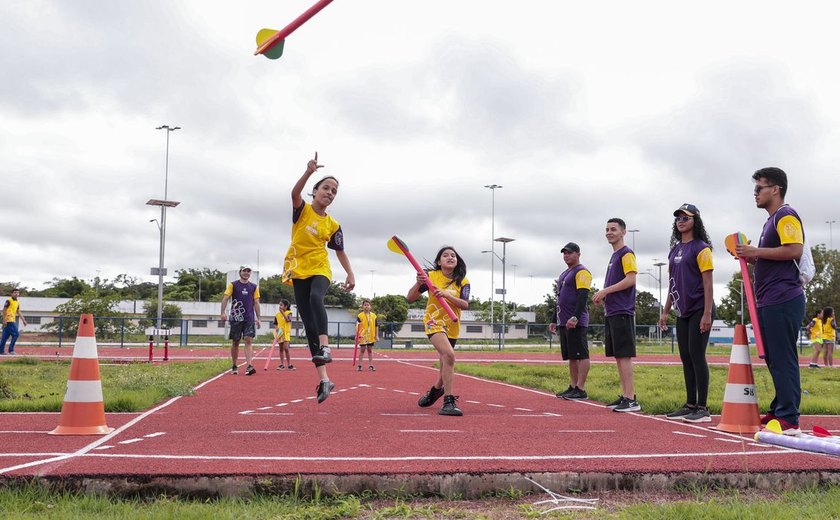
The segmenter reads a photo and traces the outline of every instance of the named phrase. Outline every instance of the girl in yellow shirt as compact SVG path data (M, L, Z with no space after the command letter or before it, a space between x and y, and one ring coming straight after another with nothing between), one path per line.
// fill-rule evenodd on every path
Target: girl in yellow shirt
M290 349L291 317L290 304L287 299L281 299L279 303L279 308L276 314L275 319L276 334L279 347L279 359L280 363L276 369L283 370L287 366L289 370L295 370L294 366L291 362L290 353ZM286 366L283 365L284 355L286 360Z
M822 322L823 314L823 310L819 309L809 323L807 327L809 331L809 337L814 350L812 357L809 364L809 368L819 368L818 361L820 356L823 338L823 327Z
M332 278L326 247L334 250L339 261L346 274L343 290L350 291L355 287L355 280L349 259L344 250L344 239L340 224L325 212L337 195L338 183L336 177L326 176L314 184L311 205L302 199L302 192L311 175L324 166L318 164L316 151L314 159L310 160L304 173L294 186L291 193L293 210L292 241L284 262L284 278L292 281L299 315L303 322L310 351L320 379L317 389L318 404L327 399L335 385L329 379L325 365L332 361L328 344L328 323L324 300Z
M378 328L377 323L377 315L371 311L371 302L365 299L362 304L363 311L357 315L357 334L359 338L359 345L360 349L357 370L362 372L362 361L365 351L367 351L369 362L369 371L376 371L372 361L372 349L376 341Z
M835 337L836 333L835 328L835 321L833 307L828 306L823 309L823 339L822 344L823 352L824 366L829 367L833 367L833 352L835 344Z
M453 381L455 357L454 347L459 335L460 312L469 308L470 283L466 278L466 264L453 247L445 246L438 251L434 261L434 268L428 271L429 280L437 287L429 296L424 319L426 333L440 357L440 367L438 379L428 392L418 400L419 407L429 407L443 395L445 403L438 414L442 415L459 416L464 415L456 404L458 397L453 394ZM429 291L424 278L418 275L415 283L408 292L407 299L409 303L417 300L423 292ZM440 300L446 300L459 320L452 321L440 304Z

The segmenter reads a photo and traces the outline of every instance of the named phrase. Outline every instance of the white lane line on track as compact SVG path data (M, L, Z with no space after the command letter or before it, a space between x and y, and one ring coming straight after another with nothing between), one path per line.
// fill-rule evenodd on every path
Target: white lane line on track
M521 408L517 407L513 409L519 411L531 412L534 410L526 408Z
M20 430L0 430L0 434L46 434L50 432L48 431L40 431Z
M594 429L596 430L557 430L558 433L615 433L615 430L600 430Z
M792 450L762 450L764 451L730 452L679 453L629 454L555 455L536 455L438 456L361 457L308 457L268 456L264 457L250 456L173 455L135 454L119 454L105 453L99 454L87 453L79 456L95 458L163 459L182 460L285 461L321 462L344 461L370 461L374 462L403 461L499 461L503 460L522 461L565 460L612 459L698 458L744 456L787 455L800 455L804 452Z
M704 438L708 437L706 435L690 433L686 432L678 431L673 431L674 434L687 436L699 438Z
M296 431L288 430L245 430L241 431L232 431L229 433L238 434L276 434L274 433L286 434L297 433Z
M100 446L105 444L119 434L151 415L167 407L181 399L181 396L177 396L170 399L164 403L145 412L137 416L123 425L117 428L112 432L89 444L74 452L68 453L45 459L3 468L0 468L0 474L50 463L87 455L90 451ZM193 389L195 391L220 378L228 373L225 371L210 379L200 384Z
M123 441L119 441L118 444L131 444L139 442L141 442L144 440L141 438L133 438L135 439L130 439Z
M466 400L467 403L472 404L481 404L480 402L472 400Z
M271 409L273 407L269 406L265 406L267 407L261 407L256 409L262 411Z
M294 415L294 413L288 412L250 412L246 414L248 415L261 416L290 416ZM240 414L244 414L244 412L240 412Z
M411 429L407 430L398 430L402 433L462 433L462 430L452 430L440 429L418 430Z
M399 417L412 416L427 416L432 414L424 413L380 413L381 416L395 416Z
M545 418L550 417L559 417L563 416L559 414L545 413L538 413L534 414L512 414L512 417L541 417Z
M94 449L97 450L104 450L111 449L115 446L109 445L103 445L105 446L100 446Z
M148 434L143 437L149 438L153 438L165 435L167 433L165 432L157 432L149 434Z
M504 408L504 405L488 403L487 406L495 407L500 408Z
M732 443L736 443L739 444L743 442L744 441L736 439L722 438L717 437L713 439L717 441Z

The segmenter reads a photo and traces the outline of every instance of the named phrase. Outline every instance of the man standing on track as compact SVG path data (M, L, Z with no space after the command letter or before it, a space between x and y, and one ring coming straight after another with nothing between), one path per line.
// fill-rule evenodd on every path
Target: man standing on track
M555 310L549 329L552 333L558 333L560 339L562 360L569 360L570 384L568 390L557 394L557 397L572 400L589 398L584 388L590 365L587 338L589 316L587 306L592 279L590 271L580 263L580 248L576 243L570 242L561 249L567 268L560 276L557 282L557 292Z
M609 357L615 357L620 378L622 394L607 406L617 412L629 412L640 411L641 407L635 396L634 389L632 358L636 356L635 333L635 307L637 266L634 251L624 244L624 238L626 234L626 224L621 218L612 218L607 221L605 236L614 251L609 263L605 279L605 287L593 295L593 303L603 303L605 308L605 354Z
M238 371L237 365L240 340L244 337L245 343L245 350L247 365L245 374L250 376L256 373L256 369L252 365L253 354L252 341L256 334L256 329L260 328L261 317L259 303L260 295L258 286L249 281L252 270L249 265L241 265L239 271L240 279L227 284L221 304L221 313L220 317L222 321L229 319L230 323L231 355L232 361L231 374L235 375ZM226 315L227 303L232 299L230 316Z

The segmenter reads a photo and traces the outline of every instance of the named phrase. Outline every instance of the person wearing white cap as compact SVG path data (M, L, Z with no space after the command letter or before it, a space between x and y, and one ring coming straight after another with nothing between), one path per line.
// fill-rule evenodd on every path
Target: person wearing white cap
M252 366L253 354L252 341L256 334L256 329L260 328L261 317L259 303L260 295L258 286L249 280L252 272L250 265L241 265L239 271L240 280L228 283L222 300L220 317L222 321L229 320L230 324L231 354L232 361L231 374L237 374L237 369L239 345L243 337L245 342L245 352L247 364L245 374L250 376L256 373L256 369ZM232 301L230 315L226 314L228 301Z

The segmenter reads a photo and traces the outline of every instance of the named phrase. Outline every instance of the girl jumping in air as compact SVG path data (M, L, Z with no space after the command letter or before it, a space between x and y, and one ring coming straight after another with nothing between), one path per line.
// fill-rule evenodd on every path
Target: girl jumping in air
M426 394L418 400L419 407L428 407L435 403L440 397L444 396L444 403L439 412L440 415L460 416L464 413L455 405L458 397L453 394L453 379L455 358L454 347L459 336L460 312L469 308L470 283L466 278L466 264L453 247L445 246L438 251L434 261L434 267L428 271L428 278L438 288L429 296L424 317L425 331L440 357L440 367L438 379ZM407 299L409 303L416 301L422 293L429 290L422 276L418 275L417 280L408 292ZM440 300L446 300L459 320L453 322L441 305Z
M328 344L328 322L324 299L331 282L331 269L326 248L333 249L346 275L343 290L350 291L355 287L355 280L349 259L345 253L343 232L338 222L325 212L337 195L339 183L335 177L327 176L316 182L313 188L311 204L304 201L301 194L310 176L324 166L318 164L316 151L314 159L310 160L304 173L292 189L292 242L284 261L284 280L291 279L299 314L303 322L309 348L320 379L317 389L318 404L327 399L335 385L329 379L325 365L332 361Z

